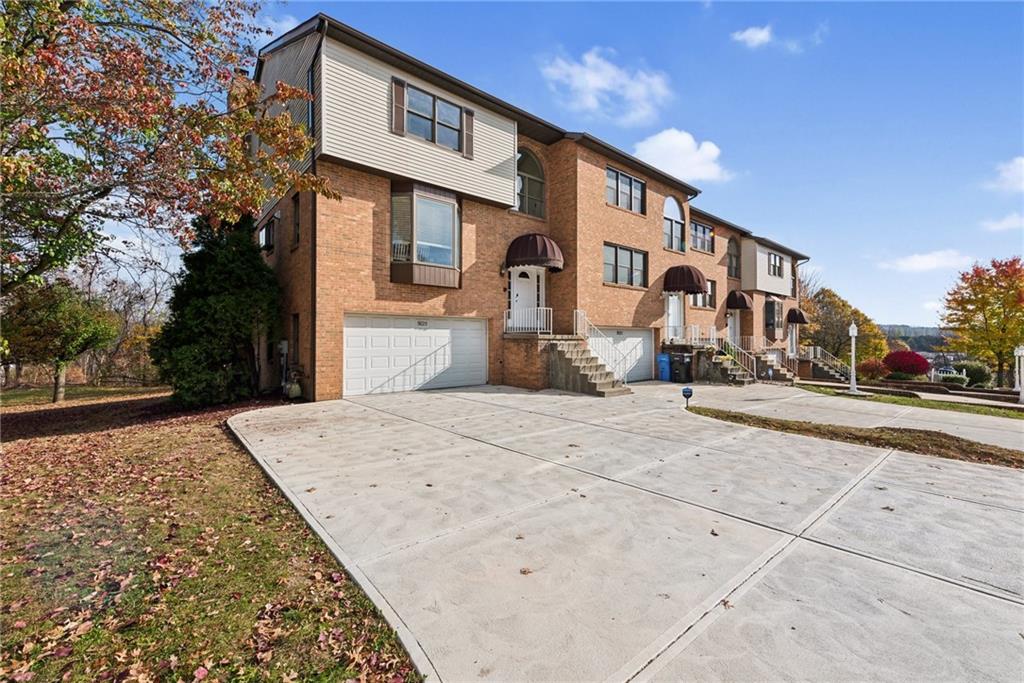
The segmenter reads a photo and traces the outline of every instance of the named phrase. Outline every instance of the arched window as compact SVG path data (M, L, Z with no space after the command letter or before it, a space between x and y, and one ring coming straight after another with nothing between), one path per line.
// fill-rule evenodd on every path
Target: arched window
M738 241L734 238L730 238L727 247L727 265L729 277L738 278L741 276L740 263L740 253Z
M517 155L517 201L516 210L542 219L545 215L545 198L544 175L541 165L535 156L529 151L525 149L520 149Z
M664 202L663 219L664 247L678 251L684 251L683 230L684 221L681 207L677 200L671 197L667 197Z

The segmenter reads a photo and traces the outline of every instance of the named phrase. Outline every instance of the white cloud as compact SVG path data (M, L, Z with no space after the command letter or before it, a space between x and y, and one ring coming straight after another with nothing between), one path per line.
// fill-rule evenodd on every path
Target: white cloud
M973 257L962 253L954 249L946 249L920 254L914 254L893 260L881 262L879 266L884 269L895 270L903 272L921 272L944 269L955 269L968 266L974 261Z
M1011 192L1024 192L1024 156L1017 156L1009 161L997 164L996 169L996 178L986 183L986 187L990 189Z
M719 161L721 150L716 144L710 141L697 142L690 133L674 128L668 128L638 142L634 148L634 155L660 169L685 181L726 181L732 178L733 174L724 168Z
M749 27L740 31L733 32L731 35L732 40L743 44L750 49L755 49L772 43L774 39L773 32L771 25L766 25L762 27Z
M740 31L733 32L729 35L733 41L741 43L751 50L767 46L774 46L793 54L799 54L805 51L805 43L814 46L821 46L829 32L829 22L820 22L812 33L804 37L796 38L786 38L780 37L775 34L771 25L749 27Z
M541 67L541 72L548 85L563 101L565 106L575 111L610 119L624 126L644 125L656 120L659 108L672 97L668 76L661 72L639 68L632 69L619 66L609 60L616 54L612 49L594 47L582 55L579 61L559 56Z
M271 37L275 38L279 37L299 24L299 20L292 15L287 14L279 17L274 17L267 15L261 15L258 21L265 29L269 31Z
M982 221L981 225L986 230L995 232L1024 229L1024 215L1018 212L1013 212L1000 219Z
M942 306L941 302L933 301L925 301L922 306L925 310L932 311L938 311Z

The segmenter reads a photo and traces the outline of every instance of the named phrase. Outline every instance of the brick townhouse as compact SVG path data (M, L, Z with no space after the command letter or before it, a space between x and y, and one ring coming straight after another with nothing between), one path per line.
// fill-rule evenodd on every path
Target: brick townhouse
M733 354L774 354L781 366L795 352L800 314L795 283L798 264L807 257L691 205L700 190L590 135L566 131L324 15L316 15L263 49L254 77L269 92L278 80L309 88L314 100L289 104L291 116L307 125L316 143L303 167L328 178L342 199L293 192L264 209L258 236L283 288L281 338L263 339L261 381L269 389L287 374L298 377L305 397L316 401L366 393L493 383L533 388L558 387L604 394L622 390L621 383L655 378L655 354L663 348L718 348Z

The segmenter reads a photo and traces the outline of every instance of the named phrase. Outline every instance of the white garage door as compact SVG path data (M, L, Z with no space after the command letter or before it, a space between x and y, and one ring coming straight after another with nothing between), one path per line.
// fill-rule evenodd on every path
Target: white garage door
M620 362L621 367L628 368L626 379L630 382L653 379L654 350L653 331L649 329L607 328L601 327L600 331L605 335L606 339L598 335L592 335L589 340L590 349L611 369L616 362ZM620 360L624 355L625 359Z
M343 395L349 396L372 393L383 393L485 384L487 379L487 344L486 321L477 319L359 315L346 315L344 325L344 378Z

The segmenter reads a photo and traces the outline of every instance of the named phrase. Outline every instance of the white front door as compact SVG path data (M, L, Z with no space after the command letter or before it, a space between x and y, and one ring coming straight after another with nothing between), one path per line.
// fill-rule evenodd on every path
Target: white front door
M619 378L624 374L628 382L647 380L653 379L653 372L655 355L652 329L611 328L600 327L601 334L590 335L588 344L595 355Z
M537 267L519 267L509 270L509 306L510 312L507 327L507 331L536 331L542 328L545 323L544 317L538 309L544 307L545 293L544 269Z
M487 380L487 321L480 319L445 317L417 317L349 314L344 317L343 396L484 384Z
M797 356L798 337L797 336L797 324L791 323L788 330L788 354L790 358Z
M666 337L669 339L680 339L682 336L683 317L682 306L682 299L680 295L676 293L666 294Z
M739 330L739 313L736 311L730 311L727 315L727 332L728 340L738 347L740 339Z

